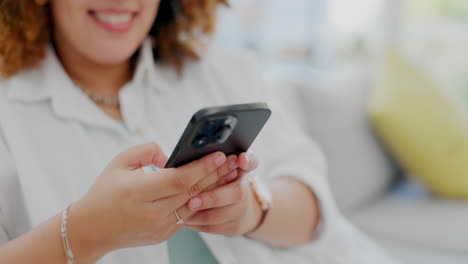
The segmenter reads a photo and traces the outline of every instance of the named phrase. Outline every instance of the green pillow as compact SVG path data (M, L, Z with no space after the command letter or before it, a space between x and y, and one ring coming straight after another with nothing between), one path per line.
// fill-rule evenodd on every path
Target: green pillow
M376 88L371 95L370 110L371 119L378 133L395 157L407 171L407 172L426 184L428 188L436 194L447 197L468 199L468 119L464 109L457 101L452 98L428 76L408 63L393 49L388 54L384 68L379 77Z

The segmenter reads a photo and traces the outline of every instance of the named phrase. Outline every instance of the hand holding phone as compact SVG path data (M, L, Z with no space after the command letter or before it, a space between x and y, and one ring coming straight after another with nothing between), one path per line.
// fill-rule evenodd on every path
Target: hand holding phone
M271 111L265 103L253 103L251 104L229 105L229 106L205 108L195 113L186 128L167 163L166 168L178 167L199 159L211 153L220 151L227 155L238 155L247 151L270 117Z

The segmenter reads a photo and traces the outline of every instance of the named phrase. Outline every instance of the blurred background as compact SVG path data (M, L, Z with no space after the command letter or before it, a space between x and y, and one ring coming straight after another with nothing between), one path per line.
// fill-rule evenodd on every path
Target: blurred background
M468 263L468 136L468 27L468 0L230 0L231 7L221 10L219 28L215 40L216 44L231 48L247 48L258 54L263 66L265 79L273 95L277 97L301 127L321 145L329 161L329 180L339 206L344 214L363 231L372 237L403 263L445 264Z

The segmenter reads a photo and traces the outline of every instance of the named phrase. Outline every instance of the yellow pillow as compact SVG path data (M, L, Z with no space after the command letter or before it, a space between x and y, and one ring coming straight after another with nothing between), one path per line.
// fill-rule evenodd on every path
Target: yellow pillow
M395 50L391 50L388 55L384 69L381 73L376 88L371 95L370 110L371 119L378 133L395 157L407 171L410 175L414 175L436 194L447 197L468 199L468 120L466 114L458 102L446 94L443 89L421 71L407 63Z

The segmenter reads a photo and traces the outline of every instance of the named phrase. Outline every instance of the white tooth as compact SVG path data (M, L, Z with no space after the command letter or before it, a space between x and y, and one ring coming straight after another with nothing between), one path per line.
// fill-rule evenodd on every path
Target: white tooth
M130 14L112 14L100 13L96 13L96 18L104 22L107 22L113 24L120 24L125 23L130 21L132 17Z

